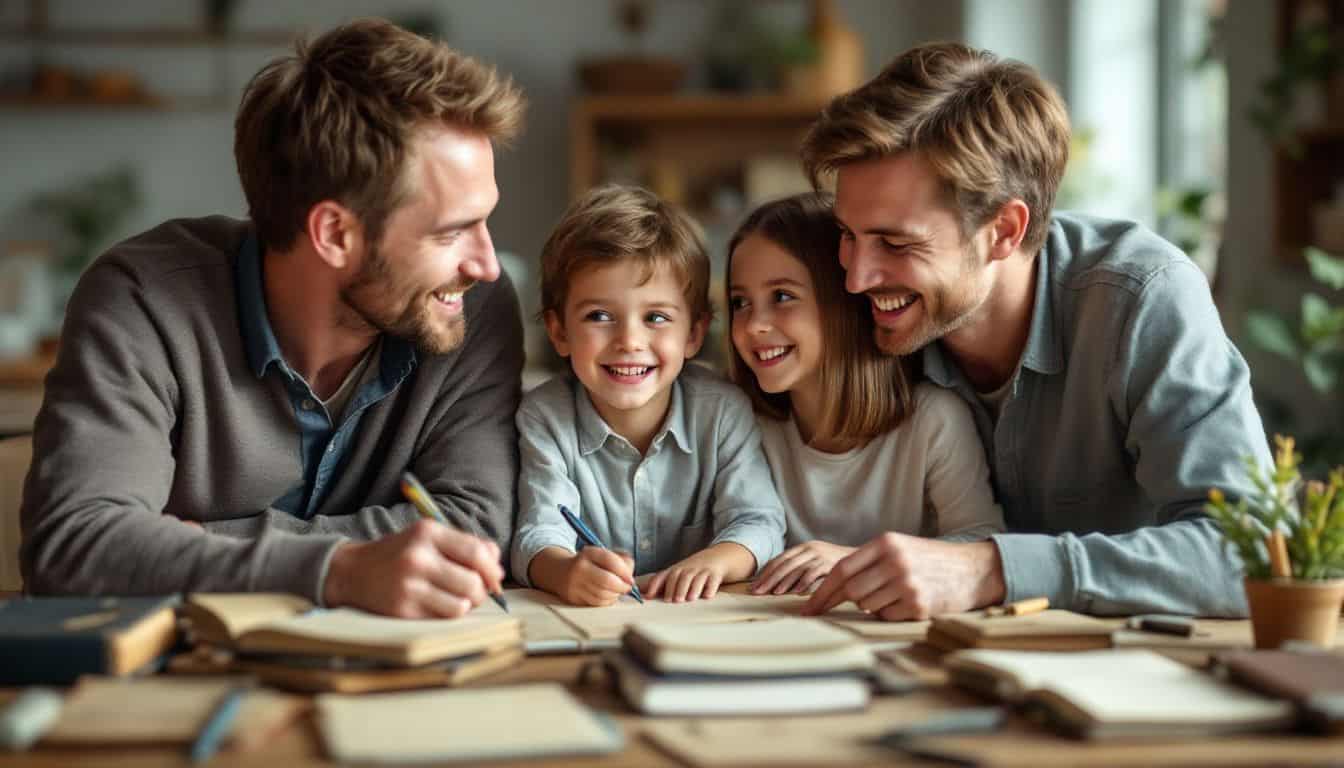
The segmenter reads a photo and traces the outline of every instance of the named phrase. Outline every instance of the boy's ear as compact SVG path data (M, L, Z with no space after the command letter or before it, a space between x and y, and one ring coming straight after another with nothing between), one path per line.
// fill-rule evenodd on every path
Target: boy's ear
M543 316L548 336L557 354L563 357L569 357L570 351L566 333L563 322L555 310L546 310Z
M685 357L689 359L695 356L700 350L705 338L710 320L710 316L706 314L700 316L692 325L688 338L686 348Z

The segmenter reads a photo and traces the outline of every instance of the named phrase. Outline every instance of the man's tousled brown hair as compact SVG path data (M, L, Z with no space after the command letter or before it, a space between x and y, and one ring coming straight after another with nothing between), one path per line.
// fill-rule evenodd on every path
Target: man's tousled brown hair
M1030 210L1030 221L1021 245L1032 254L1044 244L1050 212L1067 163L1070 133L1067 111L1056 90L1028 65L956 43L936 43L916 47L894 59L874 80L833 100L810 130L802 148L803 163L815 186L848 163L913 151L927 161L941 179L959 216L963 239L989 220L1005 203L1014 198L1024 201Z
M801 194L766 203L754 210L739 226L729 242L725 284L731 314L732 261L735 250L749 237L756 234L780 247L802 263L810 276L819 312L823 343L818 373L824 407L810 440L829 442L844 450L860 447L873 438L898 426L912 410L911 375L903 358L883 354L877 346L867 298L845 291L845 276L838 257L840 231L831 212L833 201L827 194ZM761 389L755 375L729 342L729 377L748 394L757 412L780 421L790 417L791 405L788 393L768 393Z
M272 61L254 76L245 89L235 124L235 158L251 218L264 248L287 249L306 227L305 220L314 203L332 199L351 209L359 217L367 243L377 243L388 216L410 193L404 173L417 129L431 125L448 125L503 143L516 136L526 104L520 89L492 67L381 19L361 19L338 27L311 41L299 40L295 53Z
M648 281L660 267L666 269L679 281L693 321L711 318L712 310L709 300L709 261L700 229L684 211L643 188L610 184L591 189L573 203L563 215L543 246L541 257L541 315L553 310L563 322L569 286L574 275L591 267L633 261L643 264L640 285Z

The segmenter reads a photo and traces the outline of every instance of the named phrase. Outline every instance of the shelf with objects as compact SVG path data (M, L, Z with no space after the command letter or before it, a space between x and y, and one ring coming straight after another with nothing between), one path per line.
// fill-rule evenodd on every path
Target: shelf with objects
M159 23L88 26L51 20L45 0L28 0L26 14L22 20L0 23L0 45L29 48L32 63L27 72L7 72L0 84L0 109L104 111L210 111L233 106L225 76L224 52L232 48L287 47L300 32L293 29L234 29L230 21L234 3L206 2L200 22L169 27ZM172 50L204 49L214 53L212 89L200 93L172 95L158 92L146 85L146 78L124 66L81 68L64 63L72 49L111 49L143 53L153 49Z
M1261 97L1252 107L1251 118L1273 146L1273 218L1279 258L1285 263L1303 265L1305 248L1314 246L1335 254L1344 254L1344 3L1337 0L1279 0L1277 7L1277 65L1274 73L1261 84Z

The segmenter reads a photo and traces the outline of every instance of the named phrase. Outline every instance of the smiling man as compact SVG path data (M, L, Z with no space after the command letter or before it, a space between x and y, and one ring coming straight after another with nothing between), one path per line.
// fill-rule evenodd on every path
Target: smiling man
M287 591L330 606L347 605L405 617L460 615L479 603L503 576L499 555L511 535L517 455L514 421L524 353L516 293L498 266L486 221L498 201L492 146L515 135L523 112L523 95L492 68L384 22L369 19L339 27L262 69L246 88L236 122L235 155L251 221L215 217L172 221L114 247L87 270L68 307L58 361L48 380L24 496L22 560L27 588L35 593L142 594L188 591ZM419 476L439 504L474 522L471 533L420 520L398 491L400 475L408 468Z
M979 543L951 543L886 533L837 563L806 607L820 613L849 598L886 619L918 618L1043 595L1056 607L1101 614L1159 611L1218 616L1245 615L1237 568L1201 507L1212 486L1237 496L1251 490L1243 477L1243 457L1269 462L1263 429L1252 400L1247 366L1222 329L1205 277L1181 251L1135 223L1051 212L1067 159L1069 127L1064 105L1051 87L1027 66L952 43L918 47L900 56L873 81L833 101L804 142L803 159L815 182L834 174L847 289L868 296L881 350L894 355L920 354L926 378L958 394L972 407L1009 532Z

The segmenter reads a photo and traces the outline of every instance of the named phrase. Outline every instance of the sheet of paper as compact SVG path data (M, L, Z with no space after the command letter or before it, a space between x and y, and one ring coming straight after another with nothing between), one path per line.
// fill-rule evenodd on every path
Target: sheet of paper
M182 677L111 678L90 676L83 678L71 693L55 726L43 736L42 744L88 745L189 743L194 740L215 707L237 685L238 679Z
M503 594L509 608L507 613L492 600L487 600L472 611L472 615L512 616L523 621L524 646L529 654L563 653L575 653L585 650L583 637L577 629L563 620L551 608L563 604L558 597L544 591L526 588L505 589Z

